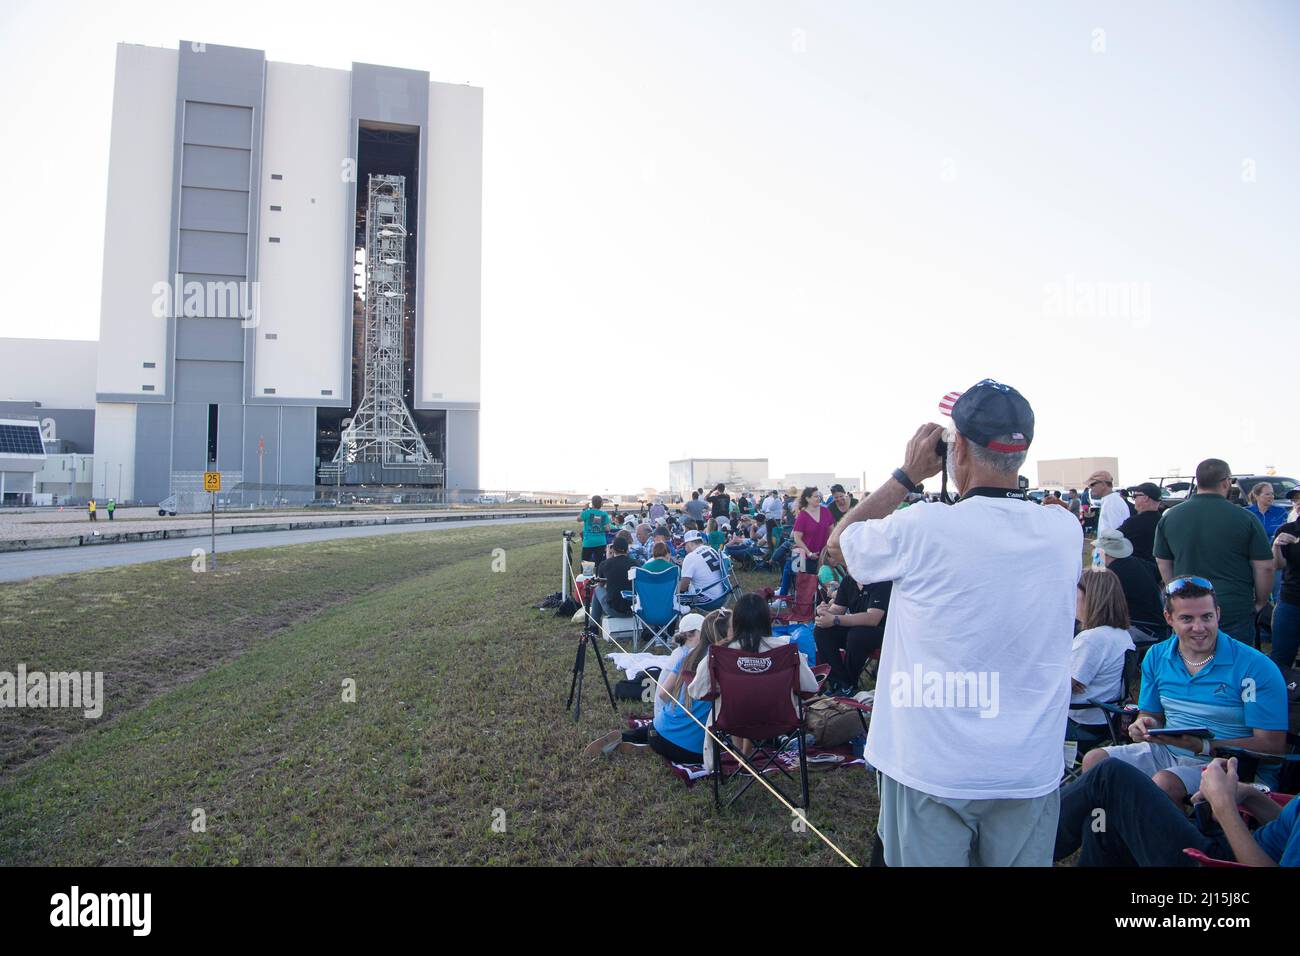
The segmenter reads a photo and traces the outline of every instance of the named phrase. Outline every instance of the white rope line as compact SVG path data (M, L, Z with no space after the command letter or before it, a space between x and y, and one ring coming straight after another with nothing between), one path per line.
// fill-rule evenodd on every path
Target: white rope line
M848 864L857 869L859 865L807 819L805 812L789 803L781 793L764 779L764 775L738 754L726 743L713 733L711 729L699 720L689 708L682 707L683 712L703 730L707 737L712 739L741 766L752 767L752 778L763 786L782 804ZM580 608L597 628L597 637L603 637L624 653L628 653L627 649L595 621L585 602ZM575 594L577 590L577 581L570 561L569 572ZM661 686L657 678L645 671L645 675L656 685L656 692ZM603 653L598 644L595 648L597 653ZM714 772L721 772L721 767L717 767ZM596 637L589 640L594 643ZM800 746L805 745L801 739Z

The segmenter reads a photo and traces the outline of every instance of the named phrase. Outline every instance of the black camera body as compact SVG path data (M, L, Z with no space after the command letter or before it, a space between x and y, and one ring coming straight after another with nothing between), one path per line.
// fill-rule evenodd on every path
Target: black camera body
M562 532L565 539L574 539L576 532L572 530L566 530Z

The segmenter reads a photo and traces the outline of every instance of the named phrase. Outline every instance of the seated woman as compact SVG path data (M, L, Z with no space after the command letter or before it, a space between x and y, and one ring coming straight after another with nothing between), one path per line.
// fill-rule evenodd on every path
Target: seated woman
M714 642L753 653L767 652L788 643L788 638L772 636L770 610L766 600L756 593L746 593L739 598L730 614L729 629L719 628ZM689 661L695 665L695 675L687 691L691 699L696 700L712 692L713 686L707 660ZM799 678L800 690L805 693L815 693L818 689L817 680L808 665L806 655L799 653ZM733 739L733 744L744 756L752 751L752 742L741 739ZM706 769L712 769L712 746L704 746L703 761ZM720 695L714 702L714 710L710 711L708 723L712 722L713 714L722 714L723 701ZM707 648L699 657L706 657Z
M590 743L583 751L589 756L617 753L640 755L653 751L675 763L698 764L703 762L704 723L710 710L709 702L691 698L685 686L689 669L698 666L705 649L726 633L724 611L714 611L706 617L691 613L682 619L680 636L684 638L681 651L671 654L660 676L653 723L633 730L613 731Z
M642 568L650 572L658 572L670 569L673 564L666 540L656 539L652 547L651 558Z
M675 562L680 553L674 547L672 541L672 533L666 528L661 526L656 528L652 535L652 558L654 545L663 544L667 554L667 558L671 561Z
M707 532L706 536L708 544L719 552L723 549L727 539L727 533L719 527L718 519L710 518L707 524Z
M1071 656L1071 705L1086 704L1090 699L1109 703L1119 698L1124 691L1123 684L1125 652L1136 647L1128 630L1130 624L1128 608L1120 580L1112 571L1103 569L1084 570L1077 585L1076 613L1081 629L1073 640ZM1083 750L1109 739L1104 712L1095 707L1071 710L1067 723L1066 740L1079 741Z
M851 576L845 575L838 587L833 601L819 605L816 610L814 633L818 662L830 665L828 692L833 696L851 696L856 693L860 675L872 652L881 647L892 587L889 581L860 586ZM830 570L824 565L822 571Z

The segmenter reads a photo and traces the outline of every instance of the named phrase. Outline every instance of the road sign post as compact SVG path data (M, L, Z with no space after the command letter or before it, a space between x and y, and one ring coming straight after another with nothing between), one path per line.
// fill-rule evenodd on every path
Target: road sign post
M210 507L211 523L210 527L211 545L210 551L211 561L211 570L216 570L215 531L215 494L221 490L221 472L204 472L204 490L210 492Z

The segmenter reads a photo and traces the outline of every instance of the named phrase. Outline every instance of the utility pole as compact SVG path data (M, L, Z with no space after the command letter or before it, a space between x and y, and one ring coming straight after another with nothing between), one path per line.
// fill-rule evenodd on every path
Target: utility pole
M259 436L258 449L258 508L261 508L263 503L262 494L263 470L263 461L265 450L264 436Z

